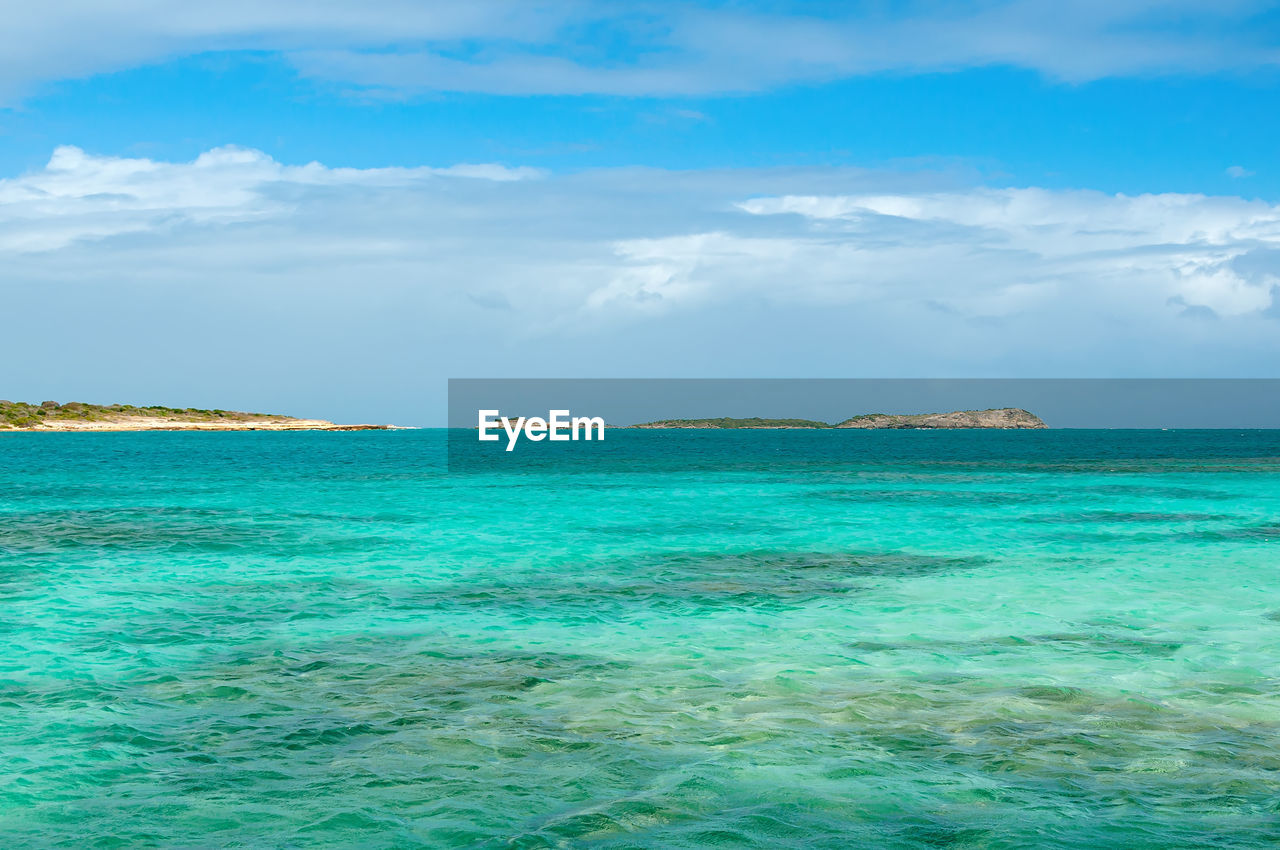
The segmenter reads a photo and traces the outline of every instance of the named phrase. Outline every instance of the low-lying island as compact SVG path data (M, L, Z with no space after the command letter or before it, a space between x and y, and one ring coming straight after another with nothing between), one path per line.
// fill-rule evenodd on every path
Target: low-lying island
M998 408L996 409L956 411L943 413L907 414L863 414L835 423L804 419L752 418L737 418L671 419L614 427L645 429L983 429L1044 429L1048 427L1039 417L1021 408Z
M368 424L339 424L326 420L215 409L177 408L159 406L99 405L77 402L60 403L52 401L35 404L0 400L0 432L107 432L130 431L327 431L389 430L392 426Z

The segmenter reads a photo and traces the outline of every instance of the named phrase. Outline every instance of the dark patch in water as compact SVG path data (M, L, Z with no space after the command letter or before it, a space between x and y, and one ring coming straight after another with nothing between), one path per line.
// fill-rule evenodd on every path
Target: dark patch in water
M364 551L373 546L390 542L390 538L328 534L320 541L303 529L270 516L264 517L241 510L175 507L132 507L121 508L0 513L0 552L18 555L55 555L88 551L153 553L157 552L221 554L241 552L254 555L268 555L303 548L310 554L320 542L332 550Z
M1215 541L1267 541L1280 540L1280 523L1268 523L1259 525L1194 532L1186 536L1192 539Z
M1062 542L1075 545L1088 543L1098 547L1155 543L1168 540L1170 536L1167 532L1151 530L1120 530L1072 529L1065 531L1038 534L1034 535L1034 539L1049 542Z
M626 563L630 569L648 573L679 574L694 576L736 574L753 576L762 575L810 575L818 572L835 578L881 576L908 577L955 571L988 565L993 560L984 556L968 557L947 557L901 552L872 552L810 553L766 550L734 553L703 553L699 552L660 554L628 559Z
M992 834L990 830L959 825L937 819L933 822L910 825L894 830L899 838L917 846L932 848L978 847L986 846L986 841Z
M243 734L245 748L297 750L333 748L355 738L390 735L405 727L466 728L468 711L514 702L542 685L576 679L592 682L627 676L629 664L591 655L507 650L483 651L414 651L397 639L367 638L327 643L308 652L238 658L207 667L181 670L183 676L140 674L128 682L102 686L97 683L41 680L5 689L2 698L33 710L57 710L129 699L149 709L141 713L149 719L145 733L136 726L87 724L86 731L100 741L125 743L136 749L192 755ZM531 718L527 725L550 750L581 748L582 740L549 718Z
M1190 512L1167 513L1157 512L1092 511L1088 512L1041 515L1025 515L1020 518L1022 522L1052 524L1118 523L1150 524L1192 522L1222 521L1233 519L1233 515Z
M1172 655L1182 648L1183 643L1162 640L1100 634L1068 633L1055 633L1032 636L1025 639L1027 643L1060 644L1072 645L1094 650L1110 652L1133 653L1163 657ZM1010 637L1009 642L1020 640Z
M402 513L393 513L385 512L373 514L338 513L329 513L306 511L290 511L271 515L287 519L296 519L329 523L345 523L393 524L397 525L420 523L429 518L421 515Z
M839 597L864 589L866 580L881 578L909 578L976 568L992 563L986 557L943 557L896 552L813 553L756 551L739 553L684 552L657 554L554 572L555 583L510 585L474 583L433 588L400 601L401 608L520 607L532 612L557 606L580 607L595 617L604 611L601 606L644 607L749 607L803 603L819 599Z
M986 654L1005 650L1009 647L1058 646L1067 649L1078 649L1090 652L1115 653L1156 657L1169 657L1182 648L1183 643L1103 633L1052 633L1034 635L998 637L972 641L958 640L918 640L896 643L869 641L858 641L847 645L849 649L859 652L880 652L923 651L933 653L951 653L967 655Z
M590 530L593 534L633 539L637 538L652 539L668 536L700 536L719 533L735 533L739 534L758 533L770 530L773 526L767 523L737 519L714 521L703 516L686 522L624 523L613 523L606 525L591 525Z
M872 504L889 503L932 503L998 506L1036 501L1047 498L1048 494L1038 493L968 490L952 490L851 488L809 491L801 494L803 498L827 501L864 503Z
M1017 689L1016 693L1021 696L1038 702L1058 704L1084 704L1092 701L1090 697L1081 689L1065 686L1028 686Z
M1186 499L1221 500L1234 500L1241 497L1237 494L1229 491L1150 484L1093 484L1087 492L1099 498L1130 497L1147 500L1182 500ZM1151 472L1147 469L1139 471Z
M44 511L15 514L0 514L0 549L15 554L53 554L85 549L148 549L233 548L249 545L267 535L239 533L240 526L226 524L227 515L211 510L157 508L153 509L109 509Z
M254 699L270 705L300 690L323 697L308 707L317 717L304 727L280 732L279 745L287 749L325 747L354 736L387 735L409 728L441 730L467 726L467 713L518 702L543 685L581 679L592 682L627 675L629 664L591 655L506 650L484 651L405 651L398 641L371 639L326 647L322 657L301 663L299 658L264 659L247 667L235 665L212 669L200 678L239 686ZM533 717L521 724L536 738L542 751L566 752L592 745L551 719ZM197 703L207 698L196 688ZM188 702L191 692L176 698ZM370 715L371 705L383 708Z

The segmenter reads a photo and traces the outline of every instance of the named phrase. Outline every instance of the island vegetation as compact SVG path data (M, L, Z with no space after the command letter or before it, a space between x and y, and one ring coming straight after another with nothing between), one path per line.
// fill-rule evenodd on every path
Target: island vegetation
M149 430L374 430L388 427L377 425L340 425L327 420L298 418L274 414L252 413L219 409L180 408L157 405L141 406L126 404L99 405L90 403L45 401L38 404L0 400L0 431L126 431Z

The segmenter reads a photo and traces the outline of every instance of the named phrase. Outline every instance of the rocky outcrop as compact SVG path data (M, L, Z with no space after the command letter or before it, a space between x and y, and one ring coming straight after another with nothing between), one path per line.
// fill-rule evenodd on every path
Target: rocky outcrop
M995 409L909 415L870 414L853 417L837 424L836 428L887 429L1044 429L1048 427L1041 419L1026 410L1015 408Z

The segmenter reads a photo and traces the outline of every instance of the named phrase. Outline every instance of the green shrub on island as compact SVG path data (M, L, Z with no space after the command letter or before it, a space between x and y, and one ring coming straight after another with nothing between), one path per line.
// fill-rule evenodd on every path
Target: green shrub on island
M44 401L38 404L0 400L0 429L39 427L50 420L84 422L117 422L141 417L160 418L184 422L219 421L244 422L285 419L290 418L269 414L237 412L220 409L177 408L158 405L138 406L126 404L99 405L80 402L68 402Z

